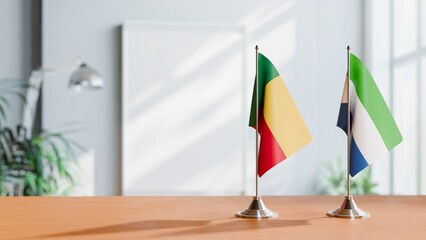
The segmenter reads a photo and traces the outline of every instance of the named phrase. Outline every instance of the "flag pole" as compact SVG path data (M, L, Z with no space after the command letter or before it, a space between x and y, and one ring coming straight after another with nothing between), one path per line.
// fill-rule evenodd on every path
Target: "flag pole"
M259 103L258 99L259 92L258 69L258 52L259 48L257 44L255 47L256 53L256 64L255 87L255 97L256 105L255 103L256 115L256 159L255 194L248 208L242 211L236 213L236 217L243 218L254 218L258 219L267 218L275 218L279 215L277 213L272 211L266 207L261 198L259 194L259 190L258 186L259 180L258 170L259 156L259 124L258 122L259 118Z
M350 91L350 51L351 49L349 45L347 47L347 75L345 81L345 86L347 101L347 110L346 115L347 119L347 126L346 130L347 134L347 193L343 202L340 207L334 210L327 212L327 215L331 217L348 218L354 219L361 218L367 218L371 215L368 212L364 211L358 207L353 197L350 193L350 174L351 152L352 135L351 128L351 114Z
M350 47L348 44L347 49L347 79L345 79L347 86L346 90L347 98L347 195L349 198L350 194L350 174L351 144L351 138L352 140L351 132L350 103L349 80L350 82Z
M256 54L256 73L255 77L256 89L256 169L255 176L256 180L255 187L255 194L256 198L259 198L259 192L258 188L259 176L258 172L259 158L259 125L258 121L259 117L258 94L259 90L258 73L258 49L259 49L258 45L255 46Z

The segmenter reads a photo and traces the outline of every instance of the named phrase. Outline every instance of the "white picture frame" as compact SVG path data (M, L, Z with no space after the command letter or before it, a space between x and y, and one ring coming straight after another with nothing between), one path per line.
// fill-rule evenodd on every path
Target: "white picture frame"
M244 27L224 24L195 23L139 22L127 21L122 25L122 73L121 106L121 195L242 195L245 190L246 168L247 125L248 117L246 60L246 32Z

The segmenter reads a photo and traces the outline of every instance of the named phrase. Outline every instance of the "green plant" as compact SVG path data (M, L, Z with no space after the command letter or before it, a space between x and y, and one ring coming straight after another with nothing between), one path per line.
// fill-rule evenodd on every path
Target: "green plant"
M76 165L75 160L74 147L79 145L67 138L60 132L54 132L44 131L30 138L25 137L25 130L20 125L15 132L8 128L3 128L0 132L0 161L1 169L0 174L2 195L20 195L29 196L52 195L67 195L67 192L73 188L75 182L72 171L73 165Z
M343 160L338 156L337 159L334 163L332 161L328 161L324 163L324 168L325 172L320 176L320 184L321 184L319 193L323 194L342 195L346 194L347 188L347 171L346 166L343 166ZM378 184L372 180L372 172L371 167L369 167L364 170L351 179L350 184L351 190L351 194L359 195L372 194L376 194L375 189Z
M30 196L39 195L67 195L75 183L72 170L76 165L74 149L82 147L64 135L68 133L73 130L54 131L41 131L30 136L27 132L32 130L18 125L15 132L4 124L7 117L6 110L10 108L9 96L16 96L26 104L24 91L32 87L27 83L16 80L0 80L0 195L18 195Z

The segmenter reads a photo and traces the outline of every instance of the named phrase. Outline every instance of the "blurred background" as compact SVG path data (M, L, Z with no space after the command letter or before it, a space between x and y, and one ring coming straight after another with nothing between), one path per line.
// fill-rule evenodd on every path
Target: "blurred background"
M311 143L264 175L260 181L260 194L267 195L341 194L345 190L346 136L336 125L346 70L346 46L350 45L353 53L362 59L368 67L388 104L403 135L403 143L351 181L356 194L396 194L413 195L426 193L425 128L426 110L426 2L421 0L361 0L357 1L315 0L226 1L166 0L155 1L135 0L0 0L0 36L1 190L4 195L252 195L254 191L255 165L254 131L247 126L255 68L255 44L274 63L290 91L313 136Z

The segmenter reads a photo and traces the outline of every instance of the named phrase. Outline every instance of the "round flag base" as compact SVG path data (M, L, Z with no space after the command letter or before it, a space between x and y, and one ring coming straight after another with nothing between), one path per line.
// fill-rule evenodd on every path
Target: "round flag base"
M254 218L258 219L267 218L275 218L279 215L275 212L274 212L267 208L263 202L260 197L254 197L249 207L246 209L237 213L235 217L246 218Z
M345 196L345 198L341 206L338 208L334 210L327 212L327 215L331 217L348 218L353 219L362 218L366 218L371 217L369 213L360 209L356 204L354 200L352 195L348 196Z

